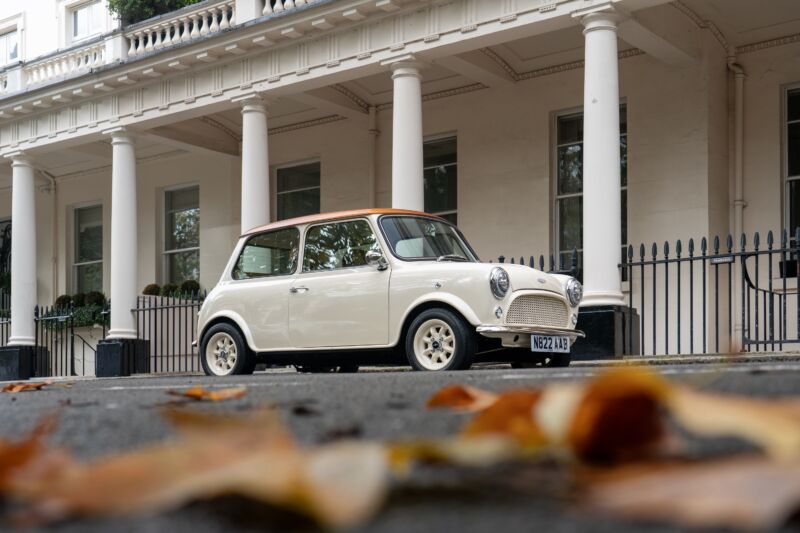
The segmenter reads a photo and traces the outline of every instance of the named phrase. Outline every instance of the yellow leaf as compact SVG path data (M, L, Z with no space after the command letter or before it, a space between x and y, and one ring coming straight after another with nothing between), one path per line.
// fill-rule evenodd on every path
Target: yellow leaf
M183 391L169 390L168 394L175 396L201 401L207 400L214 402L224 401L232 399L236 399L244 397L247 393L246 388L229 388L209 391L200 386L196 386Z

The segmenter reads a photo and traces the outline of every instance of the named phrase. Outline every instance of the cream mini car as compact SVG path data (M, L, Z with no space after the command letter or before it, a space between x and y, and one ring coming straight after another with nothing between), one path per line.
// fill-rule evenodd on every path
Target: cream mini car
M444 219L414 211L377 209L331 213L282 221L251 230L241 237L217 286L208 295L199 314L200 359L206 374L219 376L251 373L258 362L296 366L301 371L354 371L363 364L396 364L404 360L417 370L450 370L467 368L477 359L510 361L521 367L536 364L568 366L571 345L582 333L575 329L582 288L575 278L545 273L525 266L482 263L457 228Z

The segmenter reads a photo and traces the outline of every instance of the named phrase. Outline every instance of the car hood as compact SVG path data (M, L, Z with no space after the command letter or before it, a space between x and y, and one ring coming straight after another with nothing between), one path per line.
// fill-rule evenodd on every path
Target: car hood
M560 276L555 276L527 266L510 264L500 264L495 266L499 266L506 270L510 278L512 291L523 290L546 290L562 294L564 293L564 289L563 282Z

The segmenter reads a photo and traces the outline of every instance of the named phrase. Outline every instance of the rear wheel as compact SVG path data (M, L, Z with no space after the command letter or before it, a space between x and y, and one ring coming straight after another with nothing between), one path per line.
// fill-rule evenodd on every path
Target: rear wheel
M405 344L407 358L412 367L416 370L438 371L466 369L471 366L476 349L476 339L469 325L458 315L447 309L435 308L424 311L412 321L407 333Z
M568 367L571 362L571 354L567 353L552 353L548 354L545 354L535 361L519 361L511 363L512 368L519 369L534 368L540 365L543 367Z
M236 327L226 323L220 323L213 326L204 334L201 344L200 356L202 368L206 374L212 376L221 376L251 374L255 367L256 361L247 346L241 334Z

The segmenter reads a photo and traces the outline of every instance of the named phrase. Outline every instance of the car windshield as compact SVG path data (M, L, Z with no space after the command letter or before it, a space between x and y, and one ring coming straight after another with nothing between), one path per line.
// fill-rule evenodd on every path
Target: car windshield
M396 256L401 259L430 259L442 261L461 261L476 262L477 258L455 227L445 222L429 218L406 216L386 216L381 219L381 225L389 245Z

